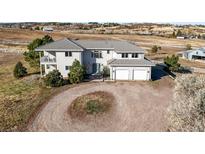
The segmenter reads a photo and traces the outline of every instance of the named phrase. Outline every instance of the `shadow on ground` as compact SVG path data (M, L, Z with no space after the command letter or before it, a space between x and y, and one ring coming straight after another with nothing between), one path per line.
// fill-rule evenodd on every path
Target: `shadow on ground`
M152 74L151 74L153 82L154 81L159 80L166 76L168 76L168 73L164 71L162 67L158 66L154 66L153 68L152 66Z

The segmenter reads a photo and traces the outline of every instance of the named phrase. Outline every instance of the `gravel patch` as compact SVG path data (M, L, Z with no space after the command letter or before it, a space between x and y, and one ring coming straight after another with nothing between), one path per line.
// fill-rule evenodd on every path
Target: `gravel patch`
M101 82L97 83L83 84L67 90L52 98L48 103L37 116L33 122L30 126L28 126L29 131L50 131L55 132L64 131L79 131L83 132L88 131L142 131L166 131L166 121L165 117L167 108L172 99L172 89L170 85L166 84L161 84L153 86L150 82L124 82L106 83ZM86 122L76 120L72 120L67 112L69 105L78 97L96 91L105 91L113 94L116 100L116 104L112 112L103 116L99 118L93 118L93 120Z

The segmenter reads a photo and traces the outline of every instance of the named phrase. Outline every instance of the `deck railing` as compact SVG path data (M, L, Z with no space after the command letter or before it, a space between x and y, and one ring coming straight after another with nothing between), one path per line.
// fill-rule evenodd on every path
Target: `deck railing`
M45 57L41 57L40 61L42 62L40 63L56 63L56 58L51 58L47 56L43 56Z

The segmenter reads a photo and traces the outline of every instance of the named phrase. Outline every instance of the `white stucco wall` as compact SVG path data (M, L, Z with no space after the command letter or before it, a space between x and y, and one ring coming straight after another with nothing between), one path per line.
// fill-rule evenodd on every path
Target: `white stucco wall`
M107 52L107 50L100 50L102 53L102 58L97 58L91 57L91 52L95 52L91 50L83 52L83 63L85 66L88 74L91 74L92 73L92 69L93 63L100 63L101 65L101 71L103 68L103 66L107 66L107 61L112 59L113 57L113 52L115 51L110 51L108 55Z
M67 57L65 56L65 52L56 52L56 58L57 68L61 73L64 76L62 77L67 77L69 72L69 70L65 70L65 66L71 66L73 62L75 59L79 60L82 65L82 58L81 60L82 55L81 57L82 52L72 52L72 57Z
M116 53L116 52L113 54L113 58L116 59L125 59L127 58L122 58L122 53ZM138 53L138 58L134 58L137 59L144 59L144 53ZM126 59L135 59L133 58L132 57L132 53L128 53L128 58Z
M56 69L58 67L56 65L52 64L45 64L45 74L47 74L52 71ZM49 67L50 68L47 67L48 65Z
M95 50L86 50L88 51L78 52L72 52L72 56L70 58L69 56L67 57L65 56L65 52L61 52L57 51L58 52L52 51L53 52L49 51L49 52L44 51L44 56L48 56L50 58L56 58L56 62L57 68L61 73L64 76L62 77L66 77L68 76L69 70L65 70L65 66L71 66L74 60L76 59L80 61L80 63L84 65L87 69L87 73L90 74L92 73L93 69L93 63L97 63L101 64L101 71L105 65L109 67L111 71L110 73L111 75L111 79L114 79L112 73L113 75L113 70L116 68L108 66L107 62L108 60L115 59L122 59L121 54L117 53L114 51L110 50L108 55L107 50L99 50L102 54L102 58L95 58L91 56L91 52L97 51ZM46 66L45 68L45 72L46 74L56 68L51 66L50 69L46 69ZM150 72L150 80L151 78L151 67L139 67L137 68L144 69L148 69ZM127 68L131 73L129 74L131 75L130 78L131 79L133 69L137 67L127 67ZM138 58L136 59L142 59L144 58L144 54L142 53L138 53ZM128 59L133 59L131 53L128 54ZM126 68L126 67L122 67L125 68ZM123 59L125 59L124 57Z

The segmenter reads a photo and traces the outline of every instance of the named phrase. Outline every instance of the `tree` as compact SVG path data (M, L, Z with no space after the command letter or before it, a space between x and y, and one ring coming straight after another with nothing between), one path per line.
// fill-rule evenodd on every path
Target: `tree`
M182 30L178 30L176 36L182 36L183 35L181 31Z
M151 52L153 53L157 53L158 50L161 50L161 47L156 45L155 45L153 46L152 47Z
M34 28L36 29L34 30L40 30L40 27L38 26Z
M21 62L17 62L17 64L15 66L13 73L14 77L18 79L19 78L23 77L27 75L27 70L23 65Z
M174 97L174 101L172 102L168 108L168 113L167 117L168 123L168 129L171 131L205 131L205 80L205 76L203 75L182 75L175 80Z
M42 39L42 45L46 45L44 44L52 42L54 41L52 37L48 35L45 35Z
M63 86L65 82L64 81L63 77L59 71L58 70L54 70L50 72L49 72L44 79L44 81L46 85L46 86L55 87Z
M186 50L192 50L192 48L191 44L187 44L186 46Z
M84 77L85 71L85 70L84 66L81 65L79 61L75 59L71 67L70 66L70 71L68 75L68 76L70 83L78 83L82 81Z
M180 64L178 63L179 59L179 57L174 55L170 56L172 57L167 56L164 60L164 62L167 66L169 71L178 71L180 67Z
M24 52L24 57L25 61L27 61L30 65L32 67L39 69L40 62L40 58L39 53L34 51L36 48L42 45L45 45L46 43L53 42L52 36L51 38L49 35L45 35L44 37L40 39L41 38L38 38L32 41L27 47L28 51L29 50L28 52Z
M172 37L175 38L176 38L175 30L172 34Z
M42 39L38 38L36 39L34 39L28 46L27 44L27 48L29 51L33 51L33 50L41 45L42 45Z

